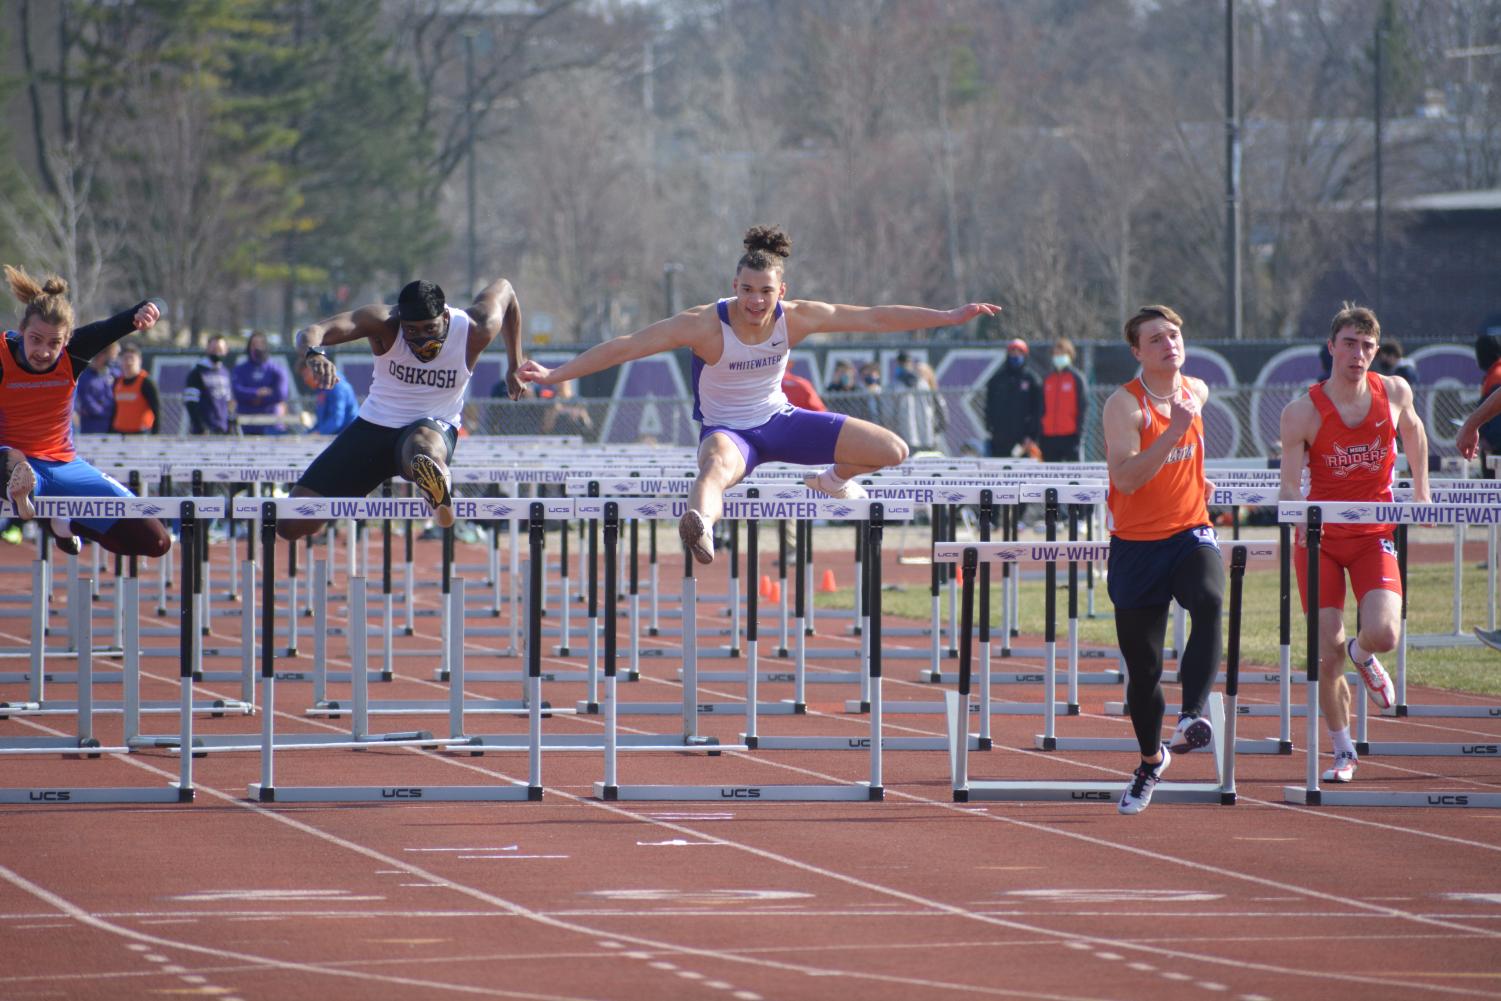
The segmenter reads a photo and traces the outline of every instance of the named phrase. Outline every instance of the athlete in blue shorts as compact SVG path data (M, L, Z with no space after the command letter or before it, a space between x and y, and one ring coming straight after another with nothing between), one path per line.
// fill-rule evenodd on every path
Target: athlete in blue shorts
M165 304L151 299L110 318L73 330L73 309L66 297L68 283L54 275L41 283L23 271L6 265L3 271L14 295L25 306L18 331L6 333L0 352L0 393L4 393L4 405L0 407L0 445L3 449L5 491L20 518L33 518L32 496L132 496L123 486L76 455L72 431L72 408L77 379L92 357L127 334L153 326ZM163 524L155 519L93 519L54 520L51 526L59 547L72 554L79 551L78 534L117 554L160 557L170 549L171 538Z

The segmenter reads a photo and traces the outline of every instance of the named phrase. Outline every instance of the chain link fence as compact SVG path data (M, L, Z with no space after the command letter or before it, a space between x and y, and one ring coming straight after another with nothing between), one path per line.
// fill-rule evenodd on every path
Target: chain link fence
M544 399L530 396L518 401L486 397L471 398L465 406L465 426L471 433L489 435L577 435L587 443L653 442L691 446L697 442L698 425L692 418L692 398L650 397L611 399L577 397ZM900 435L913 451L935 451L952 456L987 453L984 387L969 390L856 392L822 394L828 409L874 422ZM1280 454L1279 419L1282 408L1307 386L1213 387L1204 412L1207 456L1212 459L1263 459ZM1474 389L1441 386L1416 390L1416 409L1427 431L1432 455L1454 455L1453 440L1458 425L1476 404ZM1114 387L1091 389L1081 456L1087 461L1103 461L1104 447L1099 417ZM160 421L164 435L186 433L187 421L180 395L163 394ZM311 397L298 397L290 402L288 424L296 433L303 427L299 415L312 409Z

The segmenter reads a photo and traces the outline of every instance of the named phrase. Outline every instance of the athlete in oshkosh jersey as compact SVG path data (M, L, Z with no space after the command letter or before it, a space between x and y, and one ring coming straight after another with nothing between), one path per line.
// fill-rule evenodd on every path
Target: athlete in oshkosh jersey
M1181 317L1166 305L1143 306L1125 325L1124 336L1141 368L1140 376L1111 394L1102 416L1110 481L1108 498L1111 536L1107 583L1114 610L1118 644L1128 670L1126 699L1141 758L1119 803L1120 813L1135 814L1146 808L1173 755L1209 745L1213 728L1201 715L1221 654L1220 612L1223 598L1223 566L1206 504L1209 488L1204 472L1204 434L1200 411L1209 393L1206 384L1181 373L1185 355ZM1161 681L1168 608L1174 599L1190 616L1189 638L1179 660L1183 696L1177 727L1169 745L1160 740L1165 704Z
M1280 497L1285 500L1304 499L1301 478L1306 467L1308 478L1307 500L1390 502L1398 437L1408 458L1415 502L1428 501L1427 437L1413 407L1413 391L1406 380L1369 371L1380 341L1380 325L1372 310L1346 303L1333 319L1328 344L1333 363L1329 377L1289 403L1281 415L1282 458ZM1375 655L1394 649L1400 636L1401 584L1392 527L1382 524L1326 525L1322 528L1319 567L1320 703L1333 743L1334 763L1322 776L1328 782L1352 781L1358 758L1349 734L1350 690L1343 677L1347 661L1357 669L1374 703L1384 709L1395 703L1394 685ZM1307 611L1308 560L1305 535L1299 526L1294 560L1302 603ZM1346 639L1343 621L1347 573L1358 607L1359 635Z
M499 336L503 337L509 360L507 383L513 400L524 391L516 372L521 362L520 307L510 283L501 278L482 291L465 311L447 305L441 288L429 281L414 281L403 288L395 306L371 305L310 325L298 333L298 344L316 388L331 388L339 376L324 347L368 338L376 359L370 390L355 420L338 435L314 461L291 491L291 496L364 497L385 480L401 475L415 484L432 505L439 525L446 528L454 524L448 466L456 444L465 394L478 357ZM279 522L278 533L289 539L310 535L322 526L322 520L298 519Z
M76 455L72 430L72 415L76 380L91 358L128 334L154 326L165 304L151 299L107 319L73 330L74 318L65 280L54 276L41 283L22 270L6 265L3 271L12 292L24 308L18 331L6 331L0 352L0 447L4 452L3 475L8 497L20 518L32 518L35 512L31 496L95 497L102 496L132 496L125 487ZM161 522L154 519L89 518L52 521L51 528L60 548L75 554L80 548L75 535L90 539L120 555L159 557L169 551L172 539Z
M866 493L852 477L904 461L908 448L899 436L873 423L835 413L804 410L789 403L780 386L790 350L811 333L832 332L883 333L963 324L976 317L1000 312L992 303L972 303L947 311L900 305L869 307L786 299L785 267L791 252L791 239L778 227L755 226L747 232L735 273L733 297L694 307L635 332L599 344L553 370L529 360L520 371L521 379L550 386L668 350L687 346L692 352L696 420L701 421L697 473L679 529L685 547L700 564L714 559L712 527L723 511L723 494L762 462L779 461L828 466L804 481L809 488L833 497L863 497Z

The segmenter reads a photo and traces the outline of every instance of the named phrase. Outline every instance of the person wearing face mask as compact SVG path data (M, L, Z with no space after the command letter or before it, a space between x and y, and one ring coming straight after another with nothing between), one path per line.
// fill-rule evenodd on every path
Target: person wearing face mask
M166 305L159 299L146 300L114 316L76 329L66 281L53 275L40 282L22 270L6 265L3 272L11 291L24 308L18 331L5 333L0 356L0 452L7 497L22 520L36 517L33 496L85 497L132 496L124 486L76 455L71 418L77 378L93 357L133 331L153 327ZM79 535L118 555L160 557L170 551L171 537L158 519L88 518L71 520L53 519L50 526L60 550L75 554L80 551Z
M207 342L205 355L187 375L183 397L192 435L225 434L230 433L230 403L233 397L229 370L225 364L228 351L226 338L214 335Z
M141 350L137 344L128 341L120 350L120 373L113 383L114 411L110 431L120 434L133 434L160 433L159 413L160 409L160 398L155 384L144 371Z
M1043 405L1040 446L1043 460L1049 462L1076 462L1080 460L1080 442L1088 408L1088 385L1081 371L1074 366L1075 348L1068 338L1059 338L1054 342L1052 350L1052 370L1043 380Z
M507 384L513 400L525 391L516 373L522 362L520 305L509 280L498 279L481 291L467 310L450 307L440 286L429 280L412 281L401 290L395 305L373 304L309 325L297 334L297 346L305 362L310 389L331 389L339 376L324 347L366 339L375 357L371 386L357 416L310 465L291 492L291 496L364 497L386 480L400 475L414 484L433 507L438 527L449 528L455 521L448 468L459 436L465 395L479 355L501 336L508 354ZM322 520L285 520L277 525L281 537L299 539L321 529Z
M286 369L272 361L266 335L258 330L251 335L247 347L247 357L234 367L231 377L231 385L242 435L287 434L287 427L279 421L268 421L263 418L284 415L290 392L290 381ZM247 416L257 420L244 421Z
M986 387L985 415L990 437L990 456L1008 458L1035 454L1037 439L1041 438L1042 382L1028 366L1029 347L1024 339L1014 338L1006 345L1006 358L988 380Z
M112 342L90 360L86 368L80 373L75 392L75 414L78 419L78 430L83 433L109 433L114 410L113 384L118 371L115 361L119 354L118 344Z

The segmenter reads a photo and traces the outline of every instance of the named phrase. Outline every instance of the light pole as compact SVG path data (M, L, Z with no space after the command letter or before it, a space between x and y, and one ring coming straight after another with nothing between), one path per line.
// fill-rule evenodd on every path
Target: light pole
M1383 176L1383 103L1384 54L1388 26L1384 12L1378 17L1374 33L1374 105L1373 109L1374 129L1374 219L1375 307L1378 316L1382 315L1384 302L1384 209Z
M466 147L467 247L468 295L473 296L478 290L477 243L477 182L475 152L474 46L475 34L474 29L467 29L463 32L465 59L465 93Z
M1242 337L1242 293L1240 255L1240 204L1241 142L1239 126L1236 63L1236 33L1235 16L1236 0L1225 0L1225 103L1226 171L1225 182L1226 212L1225 265L1227 277L1226 332L1231 339L1238 340Z

